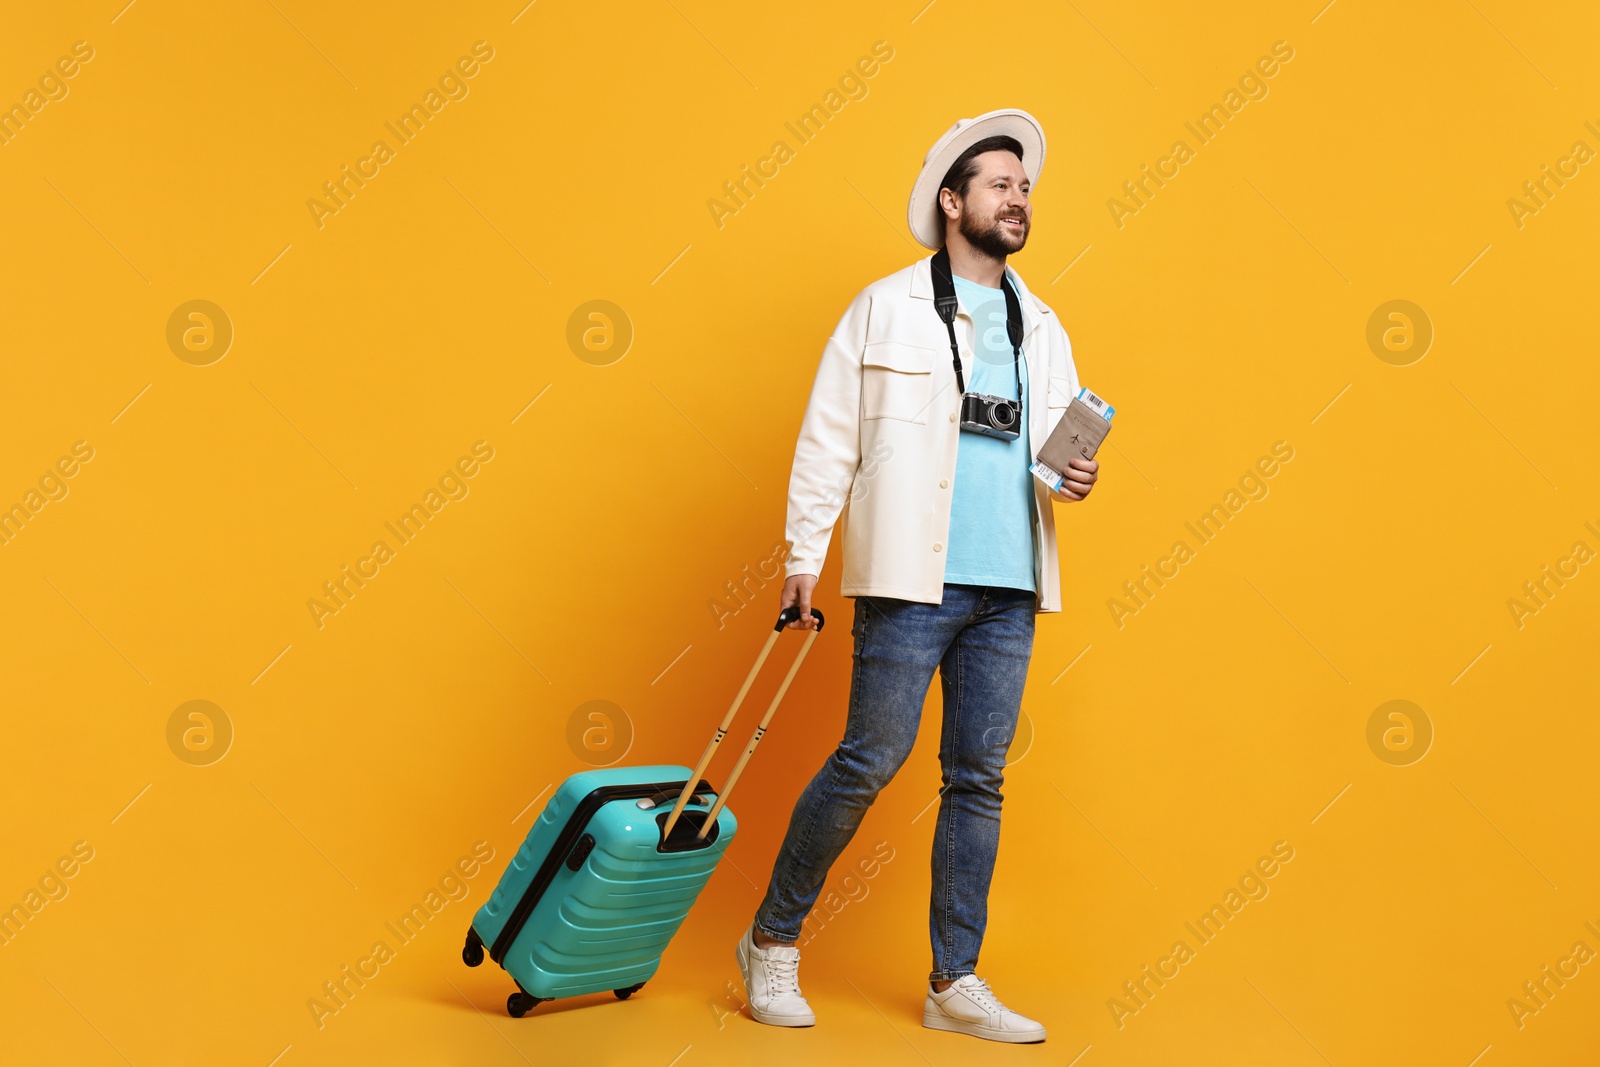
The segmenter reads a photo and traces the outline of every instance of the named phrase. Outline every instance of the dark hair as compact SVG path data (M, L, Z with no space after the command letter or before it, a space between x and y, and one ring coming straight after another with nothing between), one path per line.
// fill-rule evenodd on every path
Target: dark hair
M965 198L972 179L977 175L979 168L976 157L987 152L999 150L1010 151L1021 161L1023 157L1023 147L1017 139L1008 135L998 135L980 139L961 153L943 177L939 189L950 188L960 197Z

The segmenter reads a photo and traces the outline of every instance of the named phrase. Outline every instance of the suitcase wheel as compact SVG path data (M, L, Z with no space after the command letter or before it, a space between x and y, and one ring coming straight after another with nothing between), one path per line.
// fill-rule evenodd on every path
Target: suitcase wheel
M521 1018L536 1005L552 998L541 998L519 991L509 995L507 1001L507 1010L509 1015L514 1018Z
M626 1000L635 992L642 988L645 983L641 982L630 986L614 990L614 995L621 1000Z
M462 952L462 959L468 967L478 967L484 960L484 947L480 937L473 928L469 929Z

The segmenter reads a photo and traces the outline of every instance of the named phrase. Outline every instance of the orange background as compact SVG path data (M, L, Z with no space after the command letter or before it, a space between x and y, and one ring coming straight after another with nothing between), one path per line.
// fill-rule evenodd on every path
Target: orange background
M0 103L20 102L79 40L93 51L0 149L7 254L1 260L0 504L26 510L0 551L6 751L0 904L40 905L0 949L5 1060L135 1064L492 1063L970 1062L972 1057L1080 1064L1580 1064L1600 1057L1600 980L1591 961L1520 1025L1506 1002L1582 943L1600 951L1592 663L1600 579L1564 556L1600 547L1591 302L1600 181L1586 164L1521 225L1507 203L1600 126L1594 13L1580 5L1108 5L569 3L339 6L109 1L13 11L0 42ZM791 449L823 341L856 291L915 260L903 205L925 149L958 117L1009 105L1038 115L1050 138L1031 242L1013 264L1065 321L1084 382L1119 408L1100 487L1086 505L1059 506L1065 612L1041 617L981 968L1002 999L1050 1026L1044 1047L998 1049L920 1028L937 732L931 724L828 883L845 905L805 947L804 987L822 1020L812 1031L780 1032L739 1017L732 944L754 911L796 794L841 734L852 615L831 556L819 587L827 629L735 799L741 833L648 987L626 1005L598 995L505 1017L506 975L461 966L460 937L554 782L595 762L692 762L772 623L777 584L712 608L780 539ZM1294 456L1120 628L1108 605L1281 440ZM334 215L307 207L481 40L493 53ZM439 915L320 1027L307 1004L435 888ZM1185 130L1281 40L1294 53L1208 145ZM1185 931L1280 841L1294 853L1209 945ZM881 40L893 53L807 144L785 131ZM1392 299L1413 303L1434 333L1427 352L1368 346L1368 319ZM1119 228L1107 203L1182 137L1194 156ZM321 627L306 603L383 539L394 555ZM173 312L197 299L222 309L232 345L188 350L167 340ZM720 227L707 203L782 138L793 156ZM599 299L631 343L568 343L574 311ZM1195 955L1142 1006L1123 990L1183 938ZM1507 606L1549 563L1570 575L1531 615ZM440 508L409 544L385 529L438 486ZM481 841L495 856L469 879L440 882ZM493 453L468 479L445 478L478 441ZM46 476L78 441L93 452L67 479ZM858 883L843 876L877 847L894 857Z

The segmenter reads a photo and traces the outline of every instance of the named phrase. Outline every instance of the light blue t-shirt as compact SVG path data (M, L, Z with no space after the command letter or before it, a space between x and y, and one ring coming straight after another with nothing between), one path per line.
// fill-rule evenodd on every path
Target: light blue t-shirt
M1007 334L1007 312L1003 291L954 276L955 289L961 305L973 318L976 352L965 371L967 390L1011 399L1018 399L1017 373L1021 374L1023 405L1019 438L1006 440L968 431L960 431L945 577L946 583L984 585L1036 591L1032 524L1034 504L1028 424L1028 374L1025 354L1013 369L1013 351Z

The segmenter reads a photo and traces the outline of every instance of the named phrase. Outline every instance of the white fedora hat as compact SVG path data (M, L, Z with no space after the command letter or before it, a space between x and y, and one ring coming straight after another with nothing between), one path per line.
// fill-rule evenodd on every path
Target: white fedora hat
M1045 137L1041 126L1033 116L1019 109L1001 109L958 121L938 139L928 152L912 189L908 207L908 224L914 238L925 247L936 250L943 246L945 226L943 213L939 206L940 183L958 156L976 142L992 136L1009 135L1022 145L1024 172L1031 185L1036 185L1045 158Z

